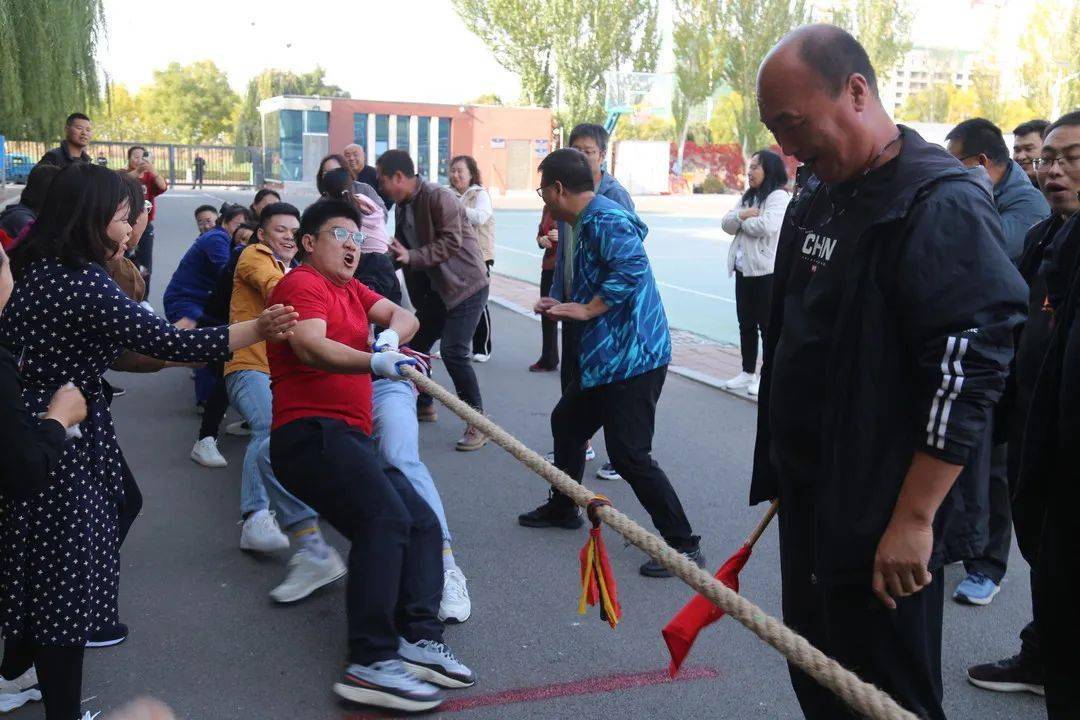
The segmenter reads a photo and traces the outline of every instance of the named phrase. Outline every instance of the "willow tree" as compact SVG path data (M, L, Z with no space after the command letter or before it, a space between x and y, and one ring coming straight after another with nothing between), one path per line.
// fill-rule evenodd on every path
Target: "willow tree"
M98 100L100 90L99 69L96 58L97 49L105 34L103 0L1 0L0 5L0 133L13 137L40 139L55 138L61 134L64 117L73 112L93 112Z

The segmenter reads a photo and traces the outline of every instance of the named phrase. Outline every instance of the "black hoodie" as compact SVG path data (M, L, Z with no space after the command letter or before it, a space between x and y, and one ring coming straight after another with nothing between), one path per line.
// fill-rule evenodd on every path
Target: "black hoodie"
M1013 349L1013 329L1025 318L1026 284L1003 250L1004 239L987 180L969 172L940 147L927 143L911 129L901 128L903 143L899 156L861 180L831 188L824 185L788 209L778 247L771 314L763 364L751 504L778 497L783 487L813 493L816 576L824 581L869 583L877 545L889 521L914 453L919 450L955 465L967 465L973 451L986 442L992 407L1001 395ZM959 483L943 505L934 526L939 541L952 509L962 502L964 488ZM800 316L785 324L785 304L801 291ZM804 441L792 443L794 423L799 423ZM931 569L941 565L940 545L931 561ZM802 452L808 454L797 469L790 465ZM816 374L807 376L800 351ZM828 237L834 225L848 234Z

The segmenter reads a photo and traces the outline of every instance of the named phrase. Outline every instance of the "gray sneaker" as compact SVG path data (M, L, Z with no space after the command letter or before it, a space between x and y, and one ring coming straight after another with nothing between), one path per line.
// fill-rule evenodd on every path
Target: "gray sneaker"
M436 708L445 700L438 688L419 679L410 672L400 660L392 659L367 665L351 664L346 668L343 679L334 685L335 693L345 699L356 703L408 712L420 712Z
M445 644L429 640L421 640L414 644L401 638L398 653L407 669L419 678L445 688L465 688L474 685L476 681L476 675L455 657Z

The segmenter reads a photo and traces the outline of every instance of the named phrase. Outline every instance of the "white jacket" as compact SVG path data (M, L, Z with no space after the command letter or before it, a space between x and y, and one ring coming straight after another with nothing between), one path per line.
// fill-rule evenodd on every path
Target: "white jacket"
M481 185L472 185L464 193L457 195L464 206L468 220L474 226L482 253L485 262L494 260L494 219L492 202L487 191Z
M742 272L744 276L753 277L773 274L777 244L782 224L790 198L789 193L783 189L776 189L768 195L760 206L761 215L741 220L737 214L748 206L741 202L724 216L721 225L725 232L735 236L729 249L728 258L729 275L734 275L736 267L736 258L740 250L742 251Z

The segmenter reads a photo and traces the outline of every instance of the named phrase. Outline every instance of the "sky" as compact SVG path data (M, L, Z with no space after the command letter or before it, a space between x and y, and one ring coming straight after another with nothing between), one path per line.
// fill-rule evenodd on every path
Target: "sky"
M226 72L235 91L244 92L248 79L269 66L303 73L320 64L326 71L326 81L346 89L353 98L461 103L491 92L508 101L516 100L521 90L517 76L501 67L479 39L466 29L448 0L265 0L256 3L230 0L194 0L148 3L143 0L104 0L109 35L100 59L111 80L134 90L152 80L152 72L174 61L183 64L209 58ZM982 34L957 30L968 26L973 6L1003 5L1007 14L1023 7L1029 0L909 0L915 12L912 40L917 44L974 49ZM669 47L658 69L671 70L674 60ZM671 0L661 0L662 18L670 18ZM310 4L311 12L301 10Z

